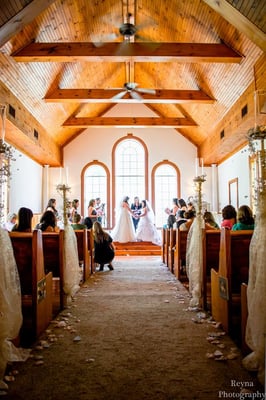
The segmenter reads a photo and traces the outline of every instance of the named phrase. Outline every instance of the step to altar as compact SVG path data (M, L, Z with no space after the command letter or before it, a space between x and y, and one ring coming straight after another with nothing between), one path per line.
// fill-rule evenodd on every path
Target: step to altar
M142 241L140 242L130 242L124 243L114 242L114 245L116 249L116 255L119 256L129 256L127 255L134 256L142 256L147 255L156 256L156 255L160 256L161 254L161 246L156 245L150 242Z

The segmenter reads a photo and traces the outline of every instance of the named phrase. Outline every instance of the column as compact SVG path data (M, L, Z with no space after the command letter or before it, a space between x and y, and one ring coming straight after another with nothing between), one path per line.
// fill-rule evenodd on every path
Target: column
M216 213L219 211L218 208L218 171L216 163L211 165L212 169L212 186L211 184L212 190L212 199L211 210Z

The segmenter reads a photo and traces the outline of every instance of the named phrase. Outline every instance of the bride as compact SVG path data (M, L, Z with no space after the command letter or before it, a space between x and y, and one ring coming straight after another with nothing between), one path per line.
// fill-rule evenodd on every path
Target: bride
M122 243L131 242L136 240L135 235L135 231L132 219L132 215L134 217L133 211L131 210L128 202L129 198L128 196L125 196L120 204L118 211L117 220L116 224L112 232L111 233L111 238L112 236L114 242L118 242Z
M148 201L146 200L142 200L142 207L140 217L139 215L140 220L137 228L136 235L136 239L140 241L148 241L153 243L157 245L161 245L161 239L159 234L155 225L155 222L154 213Z

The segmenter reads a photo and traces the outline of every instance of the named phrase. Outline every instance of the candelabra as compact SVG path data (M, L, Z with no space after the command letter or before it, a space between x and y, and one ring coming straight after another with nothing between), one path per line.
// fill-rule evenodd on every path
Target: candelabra
M9 182L11 174L10 169L10 161L14 161L13 155L14 151L13 148L5 143L4 139L5 137L5 127L6 109L6 105L0 103L0 128L1 132L0 145L0 219L1 225L4 221L3 220L6 215L7 207L7 191L9 186Z
M69 200L67 198L67 193L68 191L69 193L71 188L67 185L69 184L58 184L56 188L58 193L62 196L63 200L63 219L64 225L65 227L68 223L68 217L67 212Z
M206 175L204 174L197 176L193 179L193 181L195 185L196 196L197 210L197 215L201 215L202 213L202 185L206 180Z

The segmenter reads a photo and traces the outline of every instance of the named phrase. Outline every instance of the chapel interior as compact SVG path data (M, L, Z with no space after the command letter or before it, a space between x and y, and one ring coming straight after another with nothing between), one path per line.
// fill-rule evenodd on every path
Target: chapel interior
M0 5L0 93L1 121L0 214L2 223L9 213L17 213L20 207L29 207L33 212L35 226L50 198L56 198L58 206L65 214L66 196L79 200L80 214L85 217L90 199L100 191L105 207L106 218L105 227L110 232L116 223L116 206L123 196L129 195L131 202L136 194L150 201L157 219L156 224L164 242L159 250L146 244L146 249L131 249L133 255L141 251L144 256L158 256L176 279L183 281L182 269L175 270L174 259L177 246L177 234L163 232L167 218L164 209L171 206L171 198L196 199L221 222L221 211L228 203L238 208L245 203L263 222L266 217L266 161L264 149L266 135L266 2L261 0L37 0L3 0ZM132 146L129 159L137 148L142 158L135 179L120 168L123 158L123 146ZM230 285L230 277L224 276L218 260L216 274L210 270L208 285L212 283L222 298L221 284ZM89 253L82 261L90 266L84 272L84 282L97 270ZM217 307L217 318L230 317L230 311ZM129 255L130 250L117 244L120 258ZM206 287L206 297L200 305L211 303L211 291ZM263 364L259 347L259 381L261 385ZM243 299L244 304L248 304L246 288L241 288ZM65 302L62 292L58 299L59 309ZM229 301L230 288L226 287L226 294L223 300ZM52 276L45 275L52 291ZM248 248L252 234L243 241ZM266 326L265 309L260 316ZM265 289L265 272L260 277ZM265 241L264 234L260 236L262 245ZM258 265L265 255L260 254ZM36 233L35 241L41 240Z

